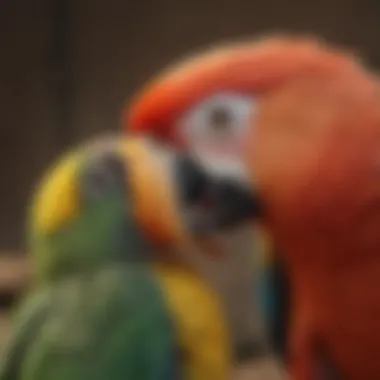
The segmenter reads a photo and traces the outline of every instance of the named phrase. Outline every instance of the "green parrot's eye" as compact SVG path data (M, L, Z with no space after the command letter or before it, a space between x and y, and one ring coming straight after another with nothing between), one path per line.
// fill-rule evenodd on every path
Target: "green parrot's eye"
M113 191L114 190L122 188L125 186L125 169L121 159L113 154L108 153L96 158L93 162L90 163L84 174L83 183L83 194L86 200L96 200Z

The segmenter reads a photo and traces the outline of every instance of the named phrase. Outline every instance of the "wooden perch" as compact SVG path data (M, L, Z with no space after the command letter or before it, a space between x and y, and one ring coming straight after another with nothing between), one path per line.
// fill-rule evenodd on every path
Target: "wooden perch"
M17 293L27 285L32 275L32 271L27 259L25 255L17 254L12 255L8 254L0 253L0 293L4 294L7 293Z

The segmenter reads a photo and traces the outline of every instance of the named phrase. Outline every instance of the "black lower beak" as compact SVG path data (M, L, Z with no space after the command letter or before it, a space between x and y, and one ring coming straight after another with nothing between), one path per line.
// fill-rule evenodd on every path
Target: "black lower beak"
M208 233L236 227L241 225L259 216L261 212L260 203L257 197L249 186L236 180L225 178L216 178L207 173L194 160L187 156L183 156L177 158L176 165L176 177L179 184L181 201L187 215L188 221L192 230L200 234Z
M214 183L215 212L216 224L217 228L229 228L237 226L259 216L260 212L260 205L257 199L248 187L231 180L220 180Z

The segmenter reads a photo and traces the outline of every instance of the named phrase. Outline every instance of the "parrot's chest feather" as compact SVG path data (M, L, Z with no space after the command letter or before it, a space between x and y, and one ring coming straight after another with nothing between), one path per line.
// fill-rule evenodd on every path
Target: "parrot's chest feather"
M298 312L309 315L311 333L316 335L327 348L337 366L344 373L352 374L352 379L375 378L380 378L380 331L378 327L380 319L380 268L380 258L376 261L373 260L349 267L331 269L326 271L316 269L308 276L303 275L298 277L299 284L295 286L303 289L303 293L299 298Z
M154 271L167 300L168 308L172 314L179 345L183 354L183 364L189 379L214 379L225 380L229 378L232 360L231 344L223 311L217 296L198 275L180 266L155 264Z

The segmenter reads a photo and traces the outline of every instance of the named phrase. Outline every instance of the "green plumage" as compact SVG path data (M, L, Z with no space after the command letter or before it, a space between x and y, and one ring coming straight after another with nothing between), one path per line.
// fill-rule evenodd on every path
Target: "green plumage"
M178 363L174 360L176 343L170 319L165 308L165 301L148 268L140 264L133 264L123 267L111 267L83 276L78 276L63 280L59 284L44 289L28 301L20 312L16 325L18 332L15 336L5 359L0 377L3 380L76 380L133 379L156 380L172 379L174 366Z
M175 335L164 296L148 264L151 248L142 237L136 224L133 206L133 198L126 180L125 162L120 154L119 144L116 142L105 150L91 149L74 156L75 164L65 173L59 173L59 164L50 175L60 174L56 193L50 191L51 216L60 222L53 232L40 231L32 221L31 244L38 275L34 290L25 298L16 314L14 329L15 333L6 351L0 367L0 380L174 380L179 378ZM67 209L75 211L65 219L57 219L55 213L62 212L62 204L66 205L65 194L60 190L75 188L74 204Z
M78 187L77 202L77 215L64 223L52 234L45 234L37 229L34 222L36 216L32 215L29 237L32 253L36 258L35 262L39 281L55 281L63 276L91 271L115 260L122 260L126 262L147 259L147 254L151 249L151 245L144 239L139 228L136 224L133 196L130 192L129 185L124 177L124 169L120 167L118 172L110 174L101 172L98 177L109 175L111 178L103 180L109 182L99 195L89 195L86 182L88 176L101 166L102 151L96 152L89 151L87 155L79 150L76 156L76 169L75 178L66 177L66 181L74 181ZM60 170L60 166L53 168L53 173ZM61 201L57 193L57 204ZM94 183L93 187L100 186ZM93 188L94 192L99 190Z

